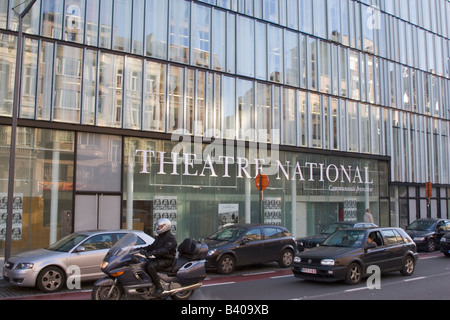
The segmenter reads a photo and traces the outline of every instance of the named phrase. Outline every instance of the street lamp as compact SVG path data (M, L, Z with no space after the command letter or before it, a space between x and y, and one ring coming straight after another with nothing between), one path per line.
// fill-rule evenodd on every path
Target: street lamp
M19 19L17 46L16 59L14 100L12 113L11 136L10 150L9 171L8 187L7 210L6 232L5 247L5 261L9 258L11 254L12 228L13 212L14 185L15 175L16 146L17 124L20 95L20 79L22 63L23 43L23 19L31 9L37 0L27 0L13 8L12 9ZM21 12L21 8L24 8Z

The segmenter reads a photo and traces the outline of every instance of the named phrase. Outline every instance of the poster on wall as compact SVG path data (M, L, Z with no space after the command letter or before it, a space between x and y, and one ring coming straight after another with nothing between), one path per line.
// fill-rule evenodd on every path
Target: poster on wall
M239 204L219 204L218 211L218 229L219 229L228 224L238 223L239 219Z
M14 194L13 202L13 206L12 235L12 240L18 241L22 239L22 229L23 207L23 193ZM8 194L6 193L0 193L1 202L0 205L0 240L6 240L7 216L7 204L8 198L7 200Z
M160 218L166 218L170 220L171 224L171 232L176 235L177 227L177 196L155 196L154 200L153 211L153 232L156 236L156 224Z
M264 223L266 224L277 225L281 225L281 197L268 197L264 199Z
M348 198L344 200L344 221L352 222L357 221L357 200L353 198Z

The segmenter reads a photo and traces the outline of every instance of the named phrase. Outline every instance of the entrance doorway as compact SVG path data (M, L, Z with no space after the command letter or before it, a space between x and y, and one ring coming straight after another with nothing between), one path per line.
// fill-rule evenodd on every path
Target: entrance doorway
M121 195L94 194L84 195L79 194L75 196L75 199L74 232L85 230L97 230L95 229L109 230L120 229L121 207Z

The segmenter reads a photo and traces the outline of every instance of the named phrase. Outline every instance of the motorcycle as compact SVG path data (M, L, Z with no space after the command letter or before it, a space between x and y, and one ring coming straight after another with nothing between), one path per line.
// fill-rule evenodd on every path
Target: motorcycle
M156 289L151 279L147 273L145 267L148 261L145 257L139 254L139 249L136 249L137 236L133 233L129 233L119 240L107 253L101 265L101 269L107 276L95 282L92 292L92 300L119 300L135 296L139 296L147 300L171 298L175 300L188 300L193 295L195 290L201 287L202 283L206 276L205 264L205 260L208 250L207 246L189 238L184 240L178 247L178 254L171 268L162 272L158 272L163 290L163 294L156 296L154 293Z

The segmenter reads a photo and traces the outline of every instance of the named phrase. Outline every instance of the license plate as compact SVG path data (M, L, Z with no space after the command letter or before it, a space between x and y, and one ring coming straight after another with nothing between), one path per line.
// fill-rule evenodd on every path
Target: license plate
M306 268L302 268L301 271L301 272L311 274L317 274L317 270L315 269Z

